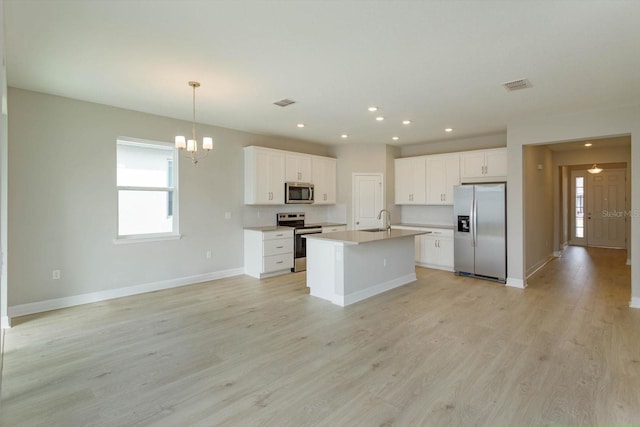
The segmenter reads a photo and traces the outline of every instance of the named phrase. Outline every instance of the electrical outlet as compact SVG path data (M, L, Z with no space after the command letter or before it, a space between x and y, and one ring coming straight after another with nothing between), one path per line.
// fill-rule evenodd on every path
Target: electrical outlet
M225 212L224 217L224 218L228 220L229 219L231 219L232 215L231 216L231 212Z
M212 255L212 250L211 252L210 250L206 252L206 257L207 259L211 259Z
M60 280L61 278L61 270L53 270L52 273L52 279L55 280Z
M387 265L387 261L385 258L383 261L383 266L386 267Z

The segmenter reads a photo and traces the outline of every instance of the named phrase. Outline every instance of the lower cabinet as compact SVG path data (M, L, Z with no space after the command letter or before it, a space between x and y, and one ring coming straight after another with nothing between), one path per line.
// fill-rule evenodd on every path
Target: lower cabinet
M454 260L453 229L445 229L428 227L404 226L394 226L392 228L403 229L430 231L430 234L421 235L415 236L415 259L416 265L423 267L439 269L454 272Z
M244 252L245 274L258 278L268 277L291 272L294 264L293 241L293 229L269 231L252 230L246 229L244 232Z
M446 270L453 271L454 263L454 258L453 237L445 237L441 235L432 234L430 235L416 236L420 238L420 255L418 263L421 266Z

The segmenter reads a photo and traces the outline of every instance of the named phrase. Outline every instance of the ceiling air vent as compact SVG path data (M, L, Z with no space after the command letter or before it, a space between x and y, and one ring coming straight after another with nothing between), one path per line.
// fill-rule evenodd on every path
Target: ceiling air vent
M286 107L290 105L295 103L295 101L286 98L275 102L273 103L276 105L282 107Z
M503 83L503 87L508 91L513 91L522 89L531 88L532 86L531 82L527 79L521 79L512 81L509 82Z

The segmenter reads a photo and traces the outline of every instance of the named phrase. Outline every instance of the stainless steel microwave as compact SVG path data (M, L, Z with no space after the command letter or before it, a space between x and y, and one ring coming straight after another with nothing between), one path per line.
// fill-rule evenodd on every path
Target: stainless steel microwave
M286 182L285 185L285 203L290 204L301 204L305 203L309 204L314 202L314 185L310 183Z

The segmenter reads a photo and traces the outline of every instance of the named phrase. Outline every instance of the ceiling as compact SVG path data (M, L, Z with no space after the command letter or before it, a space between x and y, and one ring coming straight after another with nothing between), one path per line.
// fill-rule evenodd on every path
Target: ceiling
M520 118L638 104L640 100L640 1L348 1L247 1L130 0L114 1L4 0L7 74L11 86L191 121L191 79L202 83L196 94L197 122L257 133L301 139L326 144L358 143L413 144L505 132L509 123ZM523 78L529 79L534 87L508 93L501 84ZM297 101L284 109L272 104L285 97ZM368 106L379 106L378 113L367 112Z
M630 136L620 136L616 137L610 137L575 141L550 144L545 146L552 151L564 151L589 150L604 149L622 147L630 147ZM586 148L585 144L592 144Z

